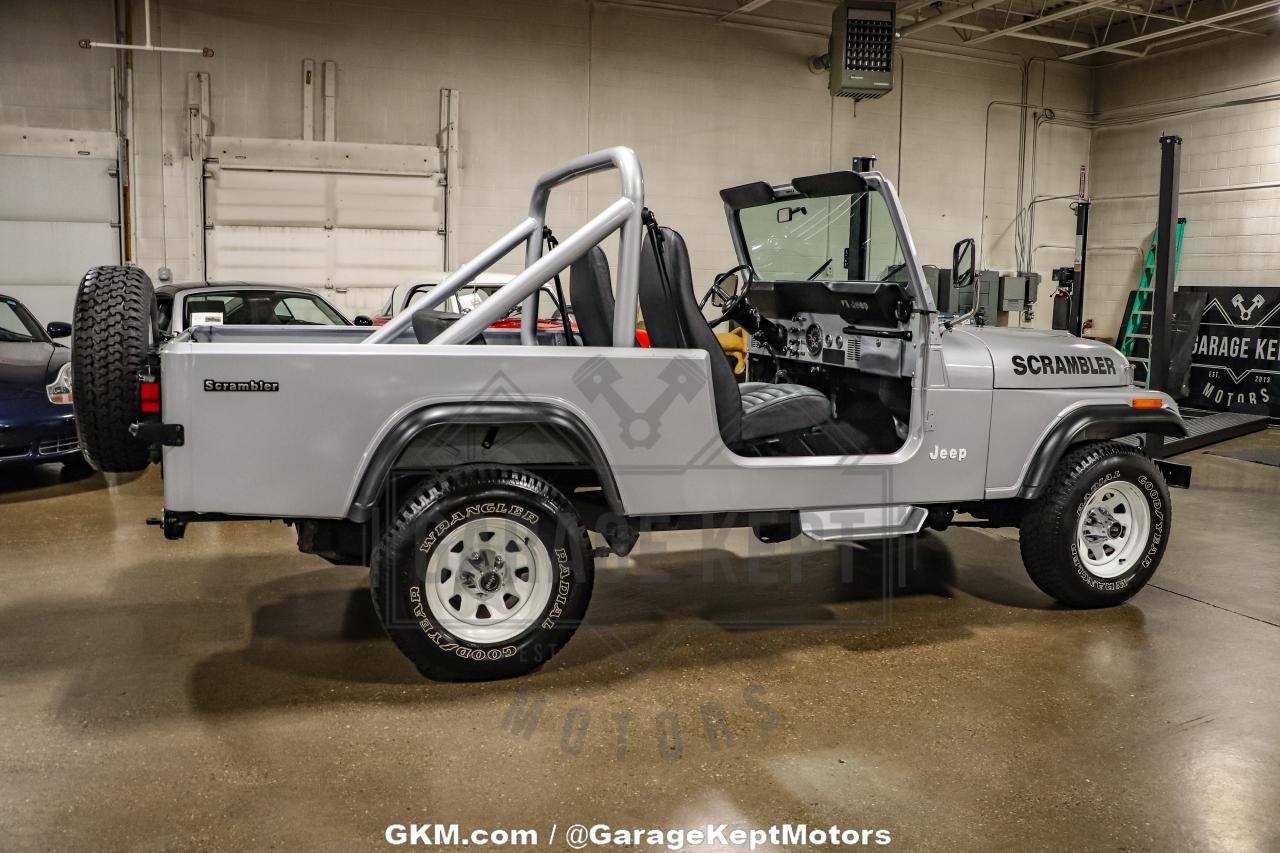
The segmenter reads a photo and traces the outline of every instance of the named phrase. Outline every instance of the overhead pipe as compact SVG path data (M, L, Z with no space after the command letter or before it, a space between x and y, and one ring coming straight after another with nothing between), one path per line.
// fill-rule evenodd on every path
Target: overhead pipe
M831 27L808 27L789 20L768 16L751 15L740 19L722 19L723 13L707 8L660 0L595 0L595 5L610 6L623 9L641 10L705 20L725 26L759 31L817 38L828 41ZM985 49L969 49L962 45L926 41L921 39L898 39L899 50L957 57L975 61L992 62L1017 66L1008 53ZM974 29L976 25L957 25L965 29Z
M1184 31L1201 28L1227 20L1255 13L1280 6L1280 0L1268 0L1248 7L1239 8L1202 19L1163 29L1157 32L1145 33L1112 43L1066 55L1060 58L1066 60L1073 60L1103 52L1115 52L1114 48L1123 48L1172 35Z
M207 58L214 57L214 50L208 47L196 48L188 48L166 47L153 44L151 37L151 23L150 0L144 0L144 15L146 36L144 44L110 43L98 42L87 39L79 39L78 46L84 49L90 49L95 47L122 50L198 54Z
M1068 6L1056 12L1030 19L1003 29L992 31L985 35L972 39L971 43L980 43L1007 36L1015 36L1030 28L1043 24L1059 20L1094 8L1106 6L1114 2L1114 0L1089 0L1083 4Z
M917 22L899 30L900 37L906 37L933 27L945 24L967 15L993 7L1007 0L975 0L970 3L932 17Z
M1193 23L1189 18L1184 18L1165 13L1144 10L1133 5L1122 2L1118 3L1112 0L1111 5L1106 5L1102 8L1133 14L1137 14L1150 19L1161 20L1181 24ZM1246 29L1236 26L1213 24L1204 28L1254 36L1264 36L1264 33Z
M722 21L733 16L748 14L772 2L774 0L749 0L735 9L723 14L720 18Z

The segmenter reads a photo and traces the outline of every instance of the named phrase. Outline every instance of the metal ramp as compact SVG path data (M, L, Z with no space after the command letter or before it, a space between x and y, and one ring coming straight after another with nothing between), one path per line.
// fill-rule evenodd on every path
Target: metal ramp
M1266 429L1270 420L1266 415L1232 412L1220 412L1182 407L1181 413L1188 428L1188 435L1183 438L1165 438L1154 456L1163 459ZM1140 444L1141 436L1128 436L1119 440L1134 445Z

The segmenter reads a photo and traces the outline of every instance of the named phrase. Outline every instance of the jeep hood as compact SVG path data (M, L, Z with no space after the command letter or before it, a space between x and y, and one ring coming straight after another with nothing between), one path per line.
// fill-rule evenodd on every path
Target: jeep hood
M1104 343L1078 338L1064 331L1048 331L1002 327L960 327L946 334L968 335L985 347L989 354L994 368L993 388L1039 389L1103 387L1123 387L1131 384L1127 362L1119 351Z

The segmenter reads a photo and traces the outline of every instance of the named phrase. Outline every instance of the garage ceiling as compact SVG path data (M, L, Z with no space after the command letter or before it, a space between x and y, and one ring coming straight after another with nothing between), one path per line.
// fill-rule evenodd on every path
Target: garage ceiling
M1280 0L899 0L899 34L904 38L929 37L932 31L952 33L962 44L1009 50L1019 42L1035 42L1046 46L1062 60L1079 61L1148 56L1164 49L1231 34L1263 35L1275 27L1280 11ZM717 18L727 24L776 28L822 35L829 33L832 0L687 0L681 3L658 0L603 0L611 4L681 11Z

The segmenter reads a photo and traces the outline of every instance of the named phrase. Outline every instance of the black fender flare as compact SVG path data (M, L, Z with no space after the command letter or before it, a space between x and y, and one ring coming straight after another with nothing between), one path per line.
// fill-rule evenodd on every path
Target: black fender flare
M578 415L562 406L547 402L520 401L487 403L444 403L430 404L407 414L389 430L365 467L347 515L348 520L362 523L371 519L390 478L396 462L412 441L424 431L442 425L504 425L537 423L559 431L595 470L600 480L604 496L611 510L620 516L624 515L623 506L611 466L595 436Z
M1169 437L1183 437L1187 435L1186 424L1177 412L1169 408L1139 409L1123 404L1096 404L1081 407L1071 411L1054 424L1049 434L1040 443L1023 478L1018 494L1019 498L1033 499L1039 497L1047 485L1054 469L1069 447L1081 441L1113 439L1136 434L1154 433Z

